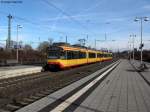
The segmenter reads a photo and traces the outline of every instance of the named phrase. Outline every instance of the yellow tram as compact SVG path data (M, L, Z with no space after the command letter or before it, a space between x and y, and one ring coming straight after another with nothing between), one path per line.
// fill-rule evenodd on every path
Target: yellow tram
M53 45L48 48L47 57L47 62L45 66L44 67L45 70L59 71L58 70L72 67L86 64L98 62L112 60L112 53L97 51L99 50L94 50L86 48L68 45L62 45L56 44L55 46L55 44Z

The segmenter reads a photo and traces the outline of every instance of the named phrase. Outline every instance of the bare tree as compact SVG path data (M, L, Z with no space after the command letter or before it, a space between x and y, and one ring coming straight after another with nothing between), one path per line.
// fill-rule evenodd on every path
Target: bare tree
M32 50L32 46L28 44L27 43L24 47L24 50Z
M47 41L43 41L45 42L41 42L38 47L37 49L41 52L44 53L48 52L47 51L48 46L49 48L50 43Z

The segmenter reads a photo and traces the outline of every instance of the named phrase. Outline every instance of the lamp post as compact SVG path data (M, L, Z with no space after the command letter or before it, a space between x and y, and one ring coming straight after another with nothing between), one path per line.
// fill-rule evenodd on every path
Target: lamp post
M134 54L134 43L136 35L133 34L131 35L130 36L132 40L133 48L133 62L134 60L135 54L134 56L135 52Z
M129 49L128 53L129 57L129 60L131 60L131 41L129 39L128 43Z
M16 52L17 64L19 61L18 60L19 58L18 53L19 55L18 43L18 30L23 27L21 25L17 25L17 52Z
M136 21L134 22L140 21L141 27L140 26L141 32L140 31L141 35L141 39L140 46L139 48L141 49L141 57L140 55L141 59L141 67L143 63L143 45L144 47L143 40L143 21L149 21L149 18L147 17L136 17L134 21Z

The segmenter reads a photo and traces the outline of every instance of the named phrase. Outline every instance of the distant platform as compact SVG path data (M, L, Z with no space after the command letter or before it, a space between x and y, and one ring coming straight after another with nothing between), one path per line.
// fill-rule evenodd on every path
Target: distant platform
M28 75L28 74L41 72L42 67L40 66L31 66L22 65L18 66L12 66L4 67L0 67L0 79L8 78L13 77L24 75Z

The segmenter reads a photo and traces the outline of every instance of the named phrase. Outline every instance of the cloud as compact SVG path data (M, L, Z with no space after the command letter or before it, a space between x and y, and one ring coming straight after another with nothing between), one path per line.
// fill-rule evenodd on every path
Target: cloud
M6 32L7 30L7 28L0 28L0 32Z
M102 5L102 3L106 0L100 0L102 1L97 1L96 4L95 4L88 8L83 11L86 12L93 10L94 9L95 9L101 5Z
M111 21L118 22L125 21L125 18L113 18L108 21Z
M150 10L150 4L146 5L141 8L148 10Z
M68 16L63 15L65 16L61 16L57 17L59 16L52 18L47 18L40 20L43 21L48 22L52 21L65 20L72 18L78 20L87 19L87 17L90 17L100 15L97 13L89 13L87 14L81 14Z
M56 25L59 19L57 19L58 18L62 17L61 16L61 14L57 14L59 15L56 17L56 22L55 20L53 24L52 25L52 26L50 30L52 31L56 29Z

